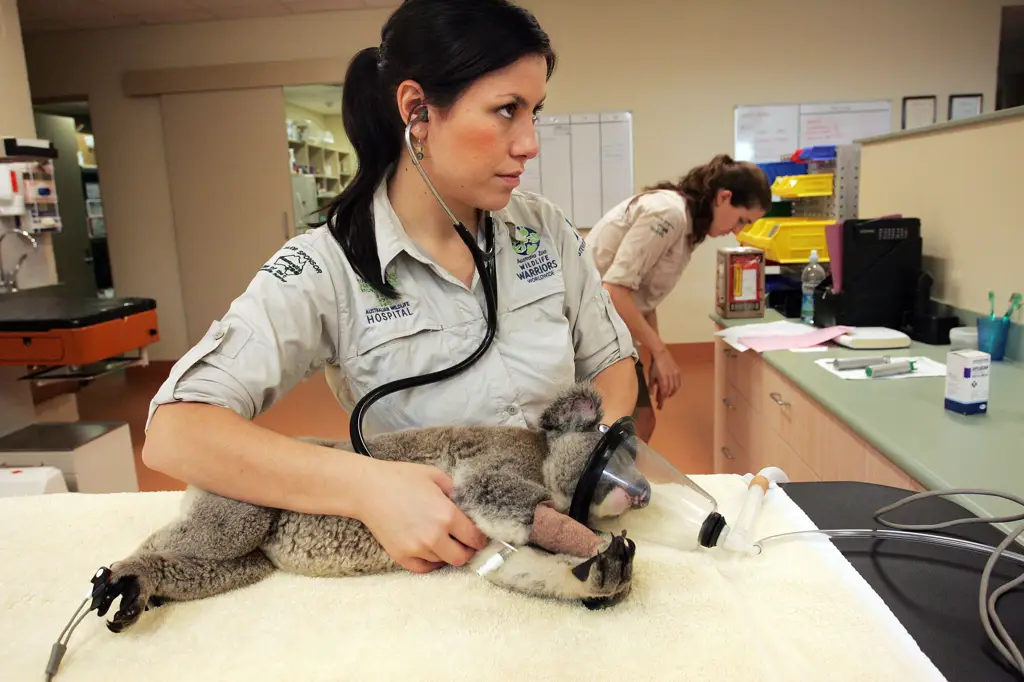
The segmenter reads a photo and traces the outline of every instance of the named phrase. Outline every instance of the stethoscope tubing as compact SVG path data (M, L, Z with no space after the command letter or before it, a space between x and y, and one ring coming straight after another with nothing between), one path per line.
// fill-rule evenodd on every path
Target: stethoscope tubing
M412 145L412 126L424 118L413 116L405 128L404 137L406 147L415 166L438 203L448 215L457 233L470 251L477 270L480 274L486 301L486 333L478 348L468 357L448 368L417 376L400 379L377 387L368 392L355 404L350 419L350 439L354 452L371 457L362 434L362 422L370 406L384 396L406 389L424 385L452 377L462 372L481 358L491 345L497 329L497 282L495 266L494 231L493 219L488 216L485 222L485 235L486 253L480 249L474 237L449 208L434 186L419 161Z

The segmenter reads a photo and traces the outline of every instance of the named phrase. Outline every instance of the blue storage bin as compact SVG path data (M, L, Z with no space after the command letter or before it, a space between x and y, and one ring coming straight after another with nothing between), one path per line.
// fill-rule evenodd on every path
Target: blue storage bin
M813 146L800 150L798 158L802 161L828 161L836 159L836 145L823 145L819 146Z
M807 165L803 163L788 161L782 161L778 162L768 162L756 164L765 172L769 185L773 184L776 178L780 176L785 176L802 175L807 173Z

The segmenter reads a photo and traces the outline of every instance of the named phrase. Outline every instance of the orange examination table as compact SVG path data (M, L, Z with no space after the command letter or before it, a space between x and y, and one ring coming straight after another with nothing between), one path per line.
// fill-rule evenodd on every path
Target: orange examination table
M69 378L67 368L82 368L99 363L136 362L137 358L118 359L124 353L145 348L159 340L156 304L155 300L142 298L90 299L38 296L0 297L0 366L32 366L48 368L65 368L62 374ZM44 378L53 369L43 369L34 373L34 378Z

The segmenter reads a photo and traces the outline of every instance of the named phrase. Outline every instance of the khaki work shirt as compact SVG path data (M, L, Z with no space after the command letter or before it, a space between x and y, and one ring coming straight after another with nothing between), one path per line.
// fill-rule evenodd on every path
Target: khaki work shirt
M692 255L689 242L692 226L685 200L676 191L658 190L639 196L626 211L631 199L626 199L611 210L597 223L587 236L588 246L604 282L620 285L633 291L634 301L641 312L646 313L655 309L671 291L680 278Z
M385 181L377 190L373 204L377 246L383 274L401 294L398 300L383 299L359 278L339 246L325 226L291 239L269 259L229 309L175 365L151 403L147 427L157 406L174 401L204 402L228 408L249 420L260 414L303 379L322 368L340 404L350 412L359 398L378 385L452 366L475 351L485 334L486 301L478 272L470 289L437 265L408 238L388 200ZM537 426L540 414L561 387L578 379L589 379L620 359L637 357L630 334L601 286L599 273L584 252L586 244L559 208L540 196L516 190L506 208L494 213L498 307L497 331L488 352L466 370L452 378L388 395L375 402L365 414L364 435L405 428L441 425L502 425Z

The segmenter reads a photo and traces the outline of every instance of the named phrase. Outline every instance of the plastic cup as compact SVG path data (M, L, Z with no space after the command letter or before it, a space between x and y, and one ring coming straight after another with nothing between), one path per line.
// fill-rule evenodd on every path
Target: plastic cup
M977 321L978 336L977 343L978 350L988 353L993 361L1002 361L1005 353L1010 327L1010 321L1001 317L992 318L988 317L979 317Z

